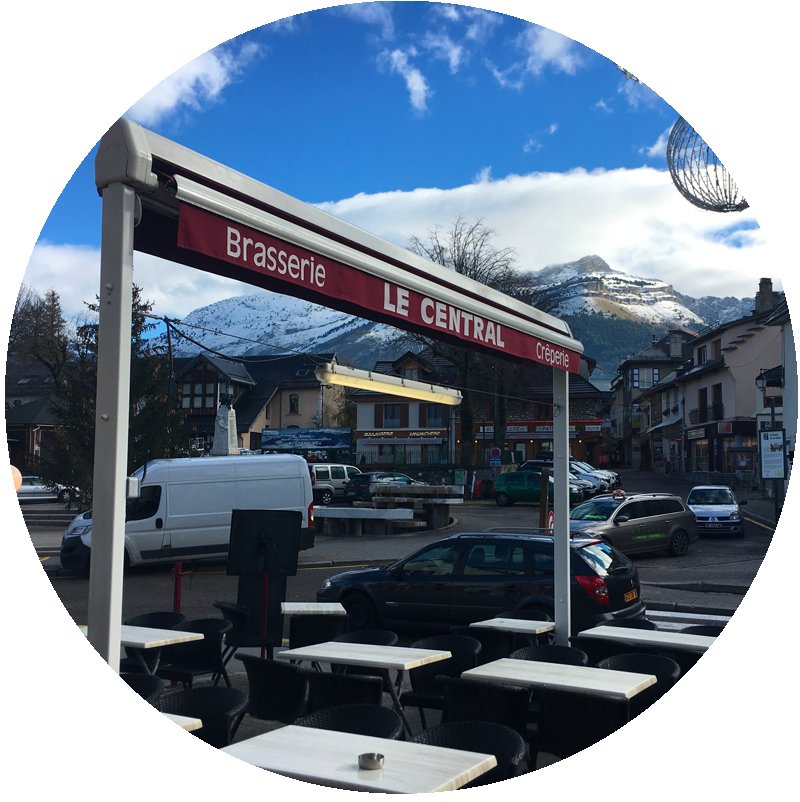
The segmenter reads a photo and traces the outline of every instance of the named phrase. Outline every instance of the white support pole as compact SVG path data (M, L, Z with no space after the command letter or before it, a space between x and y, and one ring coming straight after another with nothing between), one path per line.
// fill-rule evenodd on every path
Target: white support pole
M119 671L123 570L129 411L133 265L133 235L136 193L129 187L115 182L103 190L101 273L99 297L98 361L93 496L91 564L88 605L88 637L93 647L115 671Z
M554 544L555 639L555 644L568 646L571 632L571 619L570 588L571 584L570 555L569 498L568 468L569 464L569 407L568 372L554 367L553 372L553 404L554 488Z

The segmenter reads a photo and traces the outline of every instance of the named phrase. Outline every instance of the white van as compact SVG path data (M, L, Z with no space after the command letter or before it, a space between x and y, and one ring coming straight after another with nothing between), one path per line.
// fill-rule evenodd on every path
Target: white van
M313 547L313 495L307 464L302 457L295 455L249 455L155 460L132 474L141 480L140 498L129 500L126 507L125 543L125 565L186 561L202 558L224 558L228 552L232 509L296 510L302 512L301 549ZM91 543L92 514L89 510L72 521L63 536L60 555L61 565L69 570L85 570L88 566Z

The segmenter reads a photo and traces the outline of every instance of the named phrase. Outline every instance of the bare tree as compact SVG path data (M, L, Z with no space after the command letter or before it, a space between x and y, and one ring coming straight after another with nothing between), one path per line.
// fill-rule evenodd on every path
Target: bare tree
M46 366L56 381L59 379L63 367L69 357L69 342L68 327L62 311L59 295L54 289L50 289L42 296L28 285L23 284L18 295L12 322L8 355L21 361L38 362Z

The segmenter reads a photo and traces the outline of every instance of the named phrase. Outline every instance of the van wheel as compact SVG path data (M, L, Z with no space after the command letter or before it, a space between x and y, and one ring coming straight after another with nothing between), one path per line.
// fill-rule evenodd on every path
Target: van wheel
M369 598L360 593L355 593L344 599L342 603L347 613L349 625L349 629L354 630L373 629L377 627L378 623L378 616L374 605Z
M495 499L498 506L505 507L513 505L513 501L507 493L503 492L498 492Z
M674 557L682 557L689 551L689 539L687 533L682 530L677 530L673 535L668 550L669 554Z
M331 490L324 490L320 496L320 500L321 504L327 506L332 502L333 498L333 494Z

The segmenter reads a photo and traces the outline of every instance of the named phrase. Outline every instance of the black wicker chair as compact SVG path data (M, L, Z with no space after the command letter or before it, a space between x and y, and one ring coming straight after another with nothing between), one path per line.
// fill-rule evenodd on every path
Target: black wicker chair
M453 626L448 630L451 634L464 636L473 638L481 643L481 650L478 657L478 664L480 665L510 656L513 646L513 637L512 633L485 628L462 626Z
M142 673L121 673L119 676L138 694L147 702L153 704L163 692L167 684L160 677Z
M291 724L305 712L308 683L296 665L245 654L237 654L235 658L243 663L247 674L249 689L248 715L258 719Z
M460 677L463 672L478 665L478 659L481 648L480 642L474 638L458 635L448 634L428 637L413 643L412 648L443 650L452 652L450 658L414 668L408 671L411 690L400 694L400 702L403 707L413 706L418 708L423 729L427 726L424 712L425 708L443 711L445 706L444 688L437 680L438 675Z
M225 619L231 621L232 627L225 634L224 638L222 659L223 665L227 665L238 649L243 648L262 648L267 659L273 659L273 651L274 645L270 636L257 634L256 635L248 634L248 625L250 614L246 608L240 605L226 602L214 602L214 607L218 608ZM219 674L214 679L214 685L219 681Z
M517 649L535 645L552 645L555 640L554 633L549 632L538 636L514 633L512 641L512 649ZM552 616L544 611L529 609L517 609L502 612L493 617L498 618L505 618L514 619L553 622Z
M162 712L198 718L202 721L202 727L191 733L211 746L222 748L231 744L237 728L245 713L248 703L248 694L240 689L207 686L162 695L154 704Z
M289 648L293 649L330 641L345 633L347 626L347 617L339 615L319 614L294 614L289 617Z
M174 630L203 633L203 639L173 645L170 649L170 662L158 668L156 674L164 679L180 681L186 689L191 689L193 681L198 676L221 674L228 688L232 687L222 660L222 651L223 635L232 627L232 623L225 619L196 619L184 622L174 628Z
M629 618L627 619L611 619L601 622L601 626L606 626L647 630L653 631L659 629L656 623L645 618Z
M482 721L503 724L527 739L527 709L531 696L531 688L440 675L438 679L442 686L445 697L445 708L442 723L450 723L458 721Z
M295 721L295 725L364 735L395 740L400 737L403 731L403 724L399 715L390 708L370 703L365 704L348 704L325 708Z
M412 738L412 742L487 754L494 754L498 765L464 786L466 788L480 786L509 779L517 774L519 765L525 757L526 746L522 737L512 729L501 724L478 721L460 721L443 724L424 730Z
M553 646L539 646L525 647L512 652L508 657L515 659L555 663L578 666L588 666L589 662L587 654L581 650L574 647L551 645Z
M681 634L691 634L715 637L719 636L725 627L718 625L691 625L680 629Z
M600 668L644 674L651 674L657 676L657 682L641 691L630 699L630 718L634 717L645 710L672 688L681 676L681 669L678 663L670 658L662 655L641 653L627 653L609 657L597 663L597 667Z
M346 673L332 673L300 668L300 675L305 678L308 685L308 702L307 709L309 714L331 707L354 704L382 704L384 681L380 676L351 675Z
M125 657L120 660L119 671L129 673L144 673L144 669L136 651L141 656L148 668L148 672L152 672L158 664L169 660L170 647L163 647L159 649L136 650L125 646ZM159 629L172 629L186 621L186 616L178 612L166 611L156 611L135 616L124 621L124 625L144 627Z
M373 630L358 630L335 637L333 641L340 642L392 646L397 644L399 638L397 634L389 630L371 629ZM347 673L353 675L382 676L385 688L388 692L391 679L388 669L374 668L366 666L335 664L331 664L331 670L338 673Z

